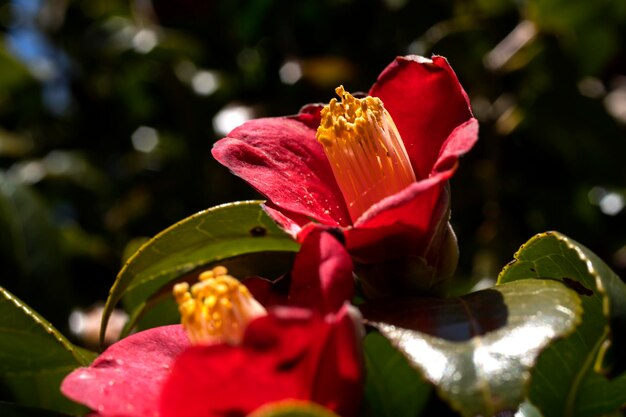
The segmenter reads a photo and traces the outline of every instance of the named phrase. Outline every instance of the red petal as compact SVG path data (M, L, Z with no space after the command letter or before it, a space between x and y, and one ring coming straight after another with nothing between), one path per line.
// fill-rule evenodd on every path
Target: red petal
M358 221L354 228L345 230L347 248L351 255L359 262L368 264L405 256L421 256L428 242L430 225L437 220L431 218L445 183L446 177L438 176L412 184L401 192L385 199L370 208Z
M449 172L450 177L456 169L459 157L471 150L478 138L478 121L474 118L472 118L459 126L452 132L443 145L439 156L431 174Z
M295 261L292 273L292 281L289 296L290 305L308 308L319 312L323 315L337 312L346 302L351 300L354 294L354 281L352 271L353 267L350 255L336 237L320 227L316 227L306 235Z
M154 417L159 416L158 400L162 386L170 371L170 367L177 356L190 345L186 334L180 325L155 328L132 335L112 345L104 352L88 367L75 370L66 377L61 386L62 393L71 399L97 411L99 416L121 416Z
M354 294L354 284L352 259L341 242L337 239L343 239L343 235L336 237L321 225L311 223L300 236L303 240L301 248L295 259L290 280L280 279L274 282L258 277L247 278L244 283L257 301L267 308L278 305L285 306L289 305L309 309L324 315L337 313L346 301L350 301ZM337 233L343 233L337 229Z
M314 391L313 400L336 412L339 416L346 417L357 416L363 394L363 366L362 350L359 344L355 344L355 338L361 337L353 320L347 310L343 310L339 314L328 338L329 339L320 358Z
M161 398L161 412L163 417L178 417L245 416L264 404L285 399L312 400L335 410L340 409L356 410L359 404L348 406L343 403L353 403L361 398L355 396L354 391L360 392L361 371L353 353L357 351L353 325L344 318L338 323L329 323L305 310L282 308L250 323L241 346L218 345L208 346L194 346L181 354L174 366L170 377L165 384ZM340 358L352 363L343 365L338 372L332 372L339 366L335 359L325 352L345 351L352 355L345 354ZM327 384L335 388L334 393L329 387L320 402L314 395L320 384ZM352 338L343 339L340 333L350 331ZM328 367L330 375L317 372L323 367Z
M435 56L430 60L416 56L399 57L382 72L369 94L380 98L391 115L401 135L417 177L427 178L439 155L441 146L455 128L472 117L468 98L451 67L443 57Z
M279 305L284 306L288 304L288 294L290 281L287 276L284 276L275 281L271 281L261 277L251 277L242 282L251 293L253 297L267 309L267 308Z
M472 118L456 128L444 142L429 178L412 184L401 192L389 197L374 205L359 218L352 229L347 229L345 233L348 250L360 263L371 263L403 256L424 256L424 250L430 243L432 227L442 220L433 216L447 214L447 210L436 210L443 188L458 166L458 158L472 148L478 137L478 121Z
M222 139L215 144L212 151L214 157L238 176L245 180L267 197L278 207L318 221L325 224L336 226L349 224L349 216L342 196L322 147L315 138L316 128L311 126L317 122L319 116L311 113L313 108L309 106L299 116L288 118L266 118L249 121L231 132L227 138Z

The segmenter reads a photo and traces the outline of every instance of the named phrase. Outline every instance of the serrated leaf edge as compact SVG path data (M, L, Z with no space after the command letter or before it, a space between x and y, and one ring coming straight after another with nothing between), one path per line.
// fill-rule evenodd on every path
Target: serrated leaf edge
M3 287L0 287L0 293L5 299L13 304L17 308L23 312L26 316L30 318L47 333L53 337L72 355L79 365L88 365L94 359L84 355L83 349L79 349L72 344L51 324L35 311Z
M589 274L593 277L598 291L602 297L602 311L607 320L603 330L602 335L594 346L577 375L572 385L572 389L566 401L565 416L570 416L574 415L574 409L576 402L576 395L579 391L580 387L587 372L592 369L596 360L601 347L610 335L610 298L599 274L594 267L592 262L583 251L579 245L567 237L558 232L553 232L554 236L565 243L567 247L575 252L581 261L585 263Z
M602 295L602 313L607 319L601 336L591 350L583 365L577 373L566 401L564 416L573 416L576 402L576 395L585 376L598 360L597 356L603 344L607 341L610 336L610 298L599 274L594 267L592 262L586 254L579 243L574 241L565 235L557 231L548 231L537 234L530 239L519 248L514 255L514 260L505 266L499 274L497 282L499 285L501 276L502 277L510 265L518 261L520 253L528 246L540 239L547 237L553 237L557 240L564 243L568 249L573 250L576 254L580 261L584 263L590 276L593 277L597 291Z

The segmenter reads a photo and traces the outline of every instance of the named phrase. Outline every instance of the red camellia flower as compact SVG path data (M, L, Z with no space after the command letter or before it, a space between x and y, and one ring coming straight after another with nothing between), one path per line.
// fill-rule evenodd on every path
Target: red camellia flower
M362 363L358 330L346 300L353 292L352 266L350 258L339 242L326 232L314 232L306 239L296 260L288 302L306 307L273 307L266 311L237 280L229 276L224 268L217 267L200 275L200 281L190 289L187 283L178 284L174 289L184 325L158 327L125 338L110 347L87 368L79 368L66 377L61 388L66 396L93 409L96 416L155 417L244 417L261 407L288 400L310 401L322 405L344 417L357 416L363 389ZM301 289L305 287L309 289L308 296Z
M443 57L435 56L431 59L415 56L399 57L384 70L365 98L355 98L340 87L336 91L342 101L332 100L327 106L307 105L295 116L252 120L233 130L228 136L215 144L213 154L216 159L267 197L266 210L282 227L301 241L314 226L340 228L344 233L347 247L361 276L405 276L427 282L407 284L423 288L431 287L436 280L450 275L456 267L457 254L456 241L449 224L449 196L445 186L457 167L459 156L469 151L477 140L478 124L472 115L468 98L452 69ZM366 279L364 285L374 292L400 290L403 284L383 285Z

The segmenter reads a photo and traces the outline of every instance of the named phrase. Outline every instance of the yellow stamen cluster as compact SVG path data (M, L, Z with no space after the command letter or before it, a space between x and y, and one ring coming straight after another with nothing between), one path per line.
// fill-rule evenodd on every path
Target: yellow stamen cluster
M188 334L190 341L194 344L207 344L224 342L235 345L241 342L247 324L255 318L266 314L266 310L253 297L245 286L228 274L226 268L220 266L199 274L199 282L190 287L186 282L175 285L173 291L174 296L178 304L182 323Z
M400 191L416 180L408 155L396 126L380 99L369 96L359 100L344 90L342 85L335 90L341 101L334 98L321 111L321 123L317 131L317 139L323 146L349 210L353 222L370 207L377 202Z

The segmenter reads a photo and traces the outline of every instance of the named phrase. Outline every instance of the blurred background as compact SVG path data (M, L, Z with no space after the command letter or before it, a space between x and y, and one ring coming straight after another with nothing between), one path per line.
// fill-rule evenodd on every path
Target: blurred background
M481 126L480 142L464 160L452 183L454 225L461 248L459 274L477 280L494 277L522 243L538 232L556 229L596 251L620 276L626 276L626 8L624 0L450 0L431 2L404 0L135 0L0 0L0 283L35 308L67 335L70 311L104 300L122 262L127 243L156 233L191 214L220 203L258 197L255 192L211 159L211 144L248 118L296 113L305 102L327 102L340 82L351 91L367 91L378 75L398 54L446 55L468 93Z

